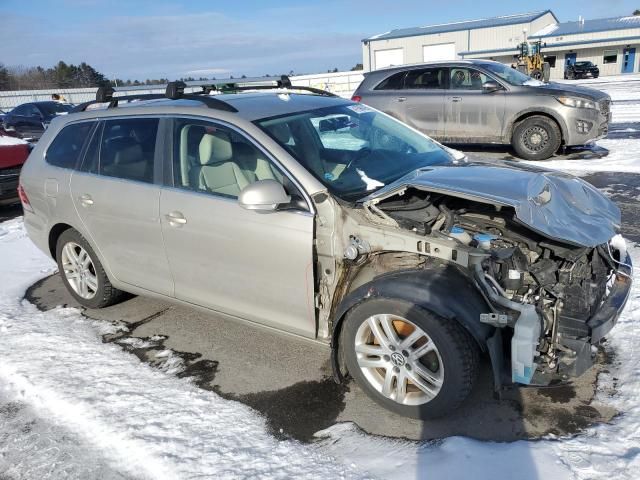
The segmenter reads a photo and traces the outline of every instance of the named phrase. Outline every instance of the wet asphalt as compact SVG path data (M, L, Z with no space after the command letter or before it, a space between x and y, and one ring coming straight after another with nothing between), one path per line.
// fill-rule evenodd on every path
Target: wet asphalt
M598 374L607 370L615 361L615 352L603 345L597 365L571 384L552 388L510 388L498 400L493 393L489 364L484 360L476 387L461 408L446 418L429 421L407 419L388 412L373 402L352 381L338 386L332 379L327 349L319 345L239 323L222 315L206 313L144 297L131 297L120 304L101 310L81 310L88 317L125 325L128 329L117 336L105 337L104 342L118 343L126 351L152 366L159 367L167 358L159 352L170 350L183 361L185 368L179 376L189 378L200 387L252 407L264 416L271 431L276 437L312 441L314 433L338 422L351 421L368 433L411 439L438 439L459 435L485 440L504 441L539 438L550 433L557 435L576 434L591 425L611 420L619 412L594 400ZM620 205L623 217L623 233L630 240L640 242L639 202L640 198L640 175L624 173L606 172L583 177L608 195ZM58 276L54 275L34 284L25 296L42 310L63 306L77 306L67 292ZM484 149L466 146L466 150L478 156L516 161L509 149ZM0 207L0 222L21 215L20 206ZM633 138L640 125L632 124L616 130L629 136L615 138ZM595 152L566 151L566 158L584 159ZM131 337L149 340L144 347L133 346L126 340ZM615 393L615 378L613 385L608 393Z

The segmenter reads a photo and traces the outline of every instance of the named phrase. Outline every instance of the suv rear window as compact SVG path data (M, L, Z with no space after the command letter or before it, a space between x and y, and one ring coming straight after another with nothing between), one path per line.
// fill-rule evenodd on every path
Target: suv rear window
M60 131L47 150L45 158L49 164L63 168L75 168L77 164L82 148L95 122L84 122L66 126Z
M385 79L376 86L374 90L398 90L403 89L404 78L407 72L403 71L390 76Z

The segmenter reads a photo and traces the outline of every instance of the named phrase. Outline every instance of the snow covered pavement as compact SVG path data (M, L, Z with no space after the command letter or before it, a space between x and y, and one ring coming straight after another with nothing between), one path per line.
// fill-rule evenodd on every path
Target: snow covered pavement
M36 280L52 272L53 263L35 248L26 237L20 218L0 224L0 405L0 477L14 479L48 479L71 478L86 480L109 478L176 479L205 478L228 479L249 478L358 478L354 469L334 460L317 447L303 445L293 441L279 441L267 433L263 419L247 407L198 388L188 381L151 368L115 345L102 343L100 336L114 329L110 324L89 321L75 310L61 308L44 313L21 299L26 288Z
M342 478L369 477L407 479L438 478L463 479L472 471L475 479L516 478L632 479L640 468L640 404L640 372L637 367L640 356L640 283L637 279L630 303L611 336L607 349L616 358L609 374L599 382L599 400L610 404L623 413L610 425L601 425L571 439L549 438L538 442L492 443L456 437L437 442L410 442L366 435L350 424L340 424L319 433L320 442L310 445L277 440L268 434L263 419L246 406L227 400L140 362L114 344L101 343L101 335L114 330L110 324L88 320L75 310L60 308L44 313L20 298L28 285L53 271L53 263L34 248L26 237L19 218L0 224L0 415L0 473L11 479L51 478L104 479L138 478L149 479L216 478ZM633 248L634 260L640 264L640 250Z
M19 218L0 224L0 479L5 480L58 479L99 480L150 479L322 478L461 479L611 479L632 480L640 477L640 397L640 279L637 273L631 299L605 347L613 362L599 380L597 399L622 413L609 424L598 425L570 438L547 437L541 440L507 443L485 442L459 437L431 442L414 442L367 435L352 424L337 424L317 434L318 442L309 444L277 439L269 434L264 419L248 407L197 387L192 382L149 366L114 343L102 343L102 335L118 328L108 323L89 320L74 309L59 308L43 313L22 299L25 290L37 280L54 272L55 265L29 242ZM553 160L543 165L582 174L597 171L640 173L640 140L627 138L598 142L612 152L601 160ZM640 122L640 81L626 100L638 99L624 122ZM630 247L634 261L640 266L640 247Z

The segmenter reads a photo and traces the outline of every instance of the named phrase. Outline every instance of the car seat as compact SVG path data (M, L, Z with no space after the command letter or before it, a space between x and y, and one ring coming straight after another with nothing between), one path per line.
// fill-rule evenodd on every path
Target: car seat
M191 170L190 185L197 189L237 197L241 190L250 183L240 168L233 160L233 152L232 143L228 134L220 131L215 131L204 134L199 144L199 158L201 166Z

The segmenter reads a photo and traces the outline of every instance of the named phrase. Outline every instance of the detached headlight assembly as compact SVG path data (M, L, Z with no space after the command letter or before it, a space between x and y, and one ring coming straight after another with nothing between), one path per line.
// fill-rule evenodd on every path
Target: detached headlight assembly
M597 105L596 102L580 98L574 97L555 97L559 102L566 106L576 108L597 109Z

